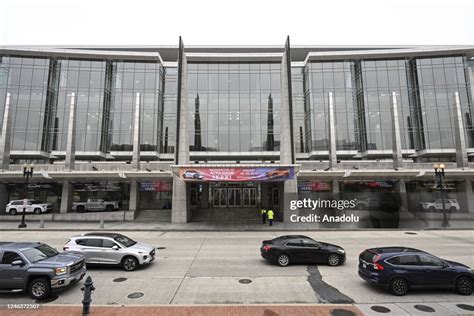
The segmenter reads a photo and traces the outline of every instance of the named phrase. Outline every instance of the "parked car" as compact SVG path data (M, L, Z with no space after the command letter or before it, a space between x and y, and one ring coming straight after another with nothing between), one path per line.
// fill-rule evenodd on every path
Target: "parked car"
M436 211L434 210L440 211L444 210L443 209L442 199L432 199L425 202L421 202L419 203L419 207L423 210ZM453 212L460 210L460 206L457 200L455 199L447 199L446 197L445 202L445 209L450 211Z
M53 248L45 244L36 242L0 242L0 292L8 292L12 293L26 291L34 299L43 299L49 296L52 291L62 289L82 279L86 272L85 261L83 256L79 254L70 254L60 253Z
M89 199L85 202L74 202L72 208L73 211L81 212L90 211L113 211L119 209L119 206L120 202L118 201L106 201L102 199Z
M64 247L63 250L66 252L79 253L84 256L87 264L116 265L120 266L127 271L132 271L136 269L141 265L149 264L154 261L156 253L154 247L145 243L137 242L123 235L116 233L88 233L78 236L72 237Z
M276 169L269 171L266 172L266 177L270 178L274 178L287 177L290 175L290 171L286 168L276 168Z
M40 214L44 213L51 212L53 208L52 204L44 203L37 200L27 199L27 204L28 205L24 206L24 200L13 200L8 203L6 207L6 213L11 215L15 215L19 213L23 213L24 208L25 209L25 213L29 213Z
M194 170L186 170L183 174L183 178L186 179L194 179L198 180L203 178L203 175L198 172Z
M446 288L453 289L457 292L464 295L470 295L473 290L473 286L474 274L471 268L463 264L439 258L426 252L411 248L401 247L384 247L378 248L368 249L362 252L359 257L359 266L358 273L361 278L372 284L378 285L388 289L393 294L399 296L405 295L410 289L425 288Z
M270 240L263 241L260 249L262 258L278 264L283 267L288 265L291 263L321 263L328 264L331 266L336 266L345 262L346 258L345 250L339 246L313 240L312 238L300 235L286 235Z

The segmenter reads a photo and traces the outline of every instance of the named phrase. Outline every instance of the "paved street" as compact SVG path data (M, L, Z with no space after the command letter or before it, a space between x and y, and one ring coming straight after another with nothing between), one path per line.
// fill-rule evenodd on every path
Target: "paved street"
M154 305L161 304L182 305L205 304L285 304L352 303L366 314L374 313L370 308L374 305L388 306L395 315L416 311L414 304L425 304L446 315L468 312L455 306L461 303L473 305L473 296L462 296L449 291L414 291L403 297L397 297L369 285L357 276L358 255L364 249L370 247L396 245L410 246L425 250L443 258L474 266L473 246L474 242L474 230L451 230L447 231L418 231L414 232L396 231L343 231L301 232L315 239L343 246L347 252L348 261L340 267L295 265L284 268L268 263L259 256L260 242L286 233L281 231L243 232L127 232L128 236L158 247L158 258L154 263L134 272L125 272L118 268L90 268L87 273L92 277L96 290L93 295L94 305ZM68 237L79 234L75 232L43 231L0 231L0 241L41 241L60 249L68 241ZM82 297L79 284L61 293L51 304L81 304ZM23 294L0 295L0 304L33 302ZM140 298L128 298L132 293L143 293ZM249 284L241 283L242 278L250 280Z

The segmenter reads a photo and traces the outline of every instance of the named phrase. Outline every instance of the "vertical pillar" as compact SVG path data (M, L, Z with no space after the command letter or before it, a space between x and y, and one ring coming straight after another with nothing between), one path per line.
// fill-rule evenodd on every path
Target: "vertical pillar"
M461 168L468 167L468 162L465 135L465 131L463 121L461 108L460 104L459 93L455 91L454 96L454 104L453 108L455 121L455 134L456 154L456 158L457 168Z
M129 210L135 212L135 214L136 214L139 208L139 185L137 181L135 180L133 180L130 184L130 191Z
M0 183L0 214L4 213L9 200L8 192L7 187L8 189L7 184L3 183Z
M63 181L62 191L61 198L60 213L67 213L72 208L73 198L74 189L72 183L68 181Z
M280 164L287 165L295 163L295 156L293 142L294 142L293 135L292 106L291 73L291 65L290 42L288 36L285 45L285 50L282 57L281 68L281 111L280 140ZM288 223L291 215L296 213L299 211L293 211L289 209L290 201L298 198L297 182L296 178L294 179L286 180L283 185L282 200L283 204L280 208L283 212L283 221Z
M76 147L75 149L76 135L76 102L75 93L71 93L68 130L67 135L66 155L65 160L65 170L72 172L75 170L75 155ZM73 197L74 189L73 184L69 181L63 181L60 209L60 213L66 213L71 210L73 201Z
M65 167L66 171L73 171L75 168L75 155L76 147L75 149L76 133L76 106L75 93L71 93L68 130L67 135L67 144L66 148Z
M460 191L459 197L460 195L459 201L461 209L461 211L466 211L470 213L474 213L474 194L473 190L472 181L469 179L464 180L466 181L461 181L460 184L459 193Z
M175 160L177 165L185 165L189 164L189 147L188 140L187 117L187 61L185 56L183 43L180 36L179 44L178 65L178 95L177 100L178 116L177 139L177 148ZM186 183L175 173L173 177L173 190L171 219L172 223L184 223L188 222L191 216L187 191Z
M134 116L133 133L133 144L132 165L133 170L140 170L140 144L141 122L141 104L140 93L138 92L136 93L135 104Z
M9 170L10 158L11 138L12 126L11 121L12 121L11 117L10 104L10 93L7 93L5 103L3 122L0 139L0 169L5 170Z
M398 106L397 101L396 92L392 92L391 99L391 108L392 130L392 140L393 162L393 169L403 168L403 162L401 144L400 130L399 123Z
M328 96L328 117L329 151L329 168L332 169L336 169L337 167L336 144L335 125L334 112L333 97L333 93L329 91Z

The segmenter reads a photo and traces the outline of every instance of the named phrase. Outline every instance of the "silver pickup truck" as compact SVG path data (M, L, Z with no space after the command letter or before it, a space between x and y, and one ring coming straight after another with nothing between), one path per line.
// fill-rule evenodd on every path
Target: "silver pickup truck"
M73 211L81 212L90 211L113 211L119 209L119 202L117 201L106 201L102 199L89 199L85 202L74 202L72 208Z

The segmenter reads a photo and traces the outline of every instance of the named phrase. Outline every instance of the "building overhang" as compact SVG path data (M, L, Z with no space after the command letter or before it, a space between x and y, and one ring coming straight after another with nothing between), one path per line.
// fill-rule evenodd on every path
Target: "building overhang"
M431 57L453 55L464 55L470 58L474 56L474 46L430 46L426 47L385 49L343 51L309 52L305 59L304 63L316 61L330 61L341 60L364 59L381 59L404 58Z
M279 53L229 53L193 53L188 52L186 55L187 61L188 63L193 62L256 62L260 61L271 62L281 62L283 56L283 52Z
M12 150L10 153L10 158L15 159L53 159L57 158L57 157L50 153L43 151L28 151Z

